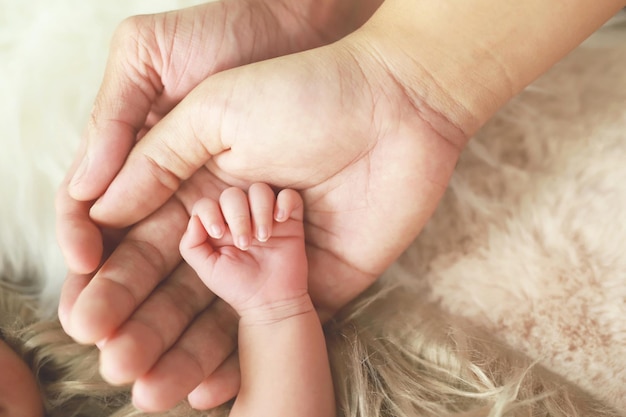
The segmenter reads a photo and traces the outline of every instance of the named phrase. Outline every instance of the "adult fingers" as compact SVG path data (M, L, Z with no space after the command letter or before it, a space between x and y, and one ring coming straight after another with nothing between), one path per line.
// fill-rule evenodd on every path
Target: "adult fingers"
M110 53L103 80L95 101L85 136L86 150L69 184L69 193L76 200L93 200L102 194L122 165L135 141L137 134L142 128L154 102L162 87L158 77L154 77L155 72L150 62L145 60L151 55L143 53L149 46L150 39L139 34L147 32L141 30L141 18L131 18L123 22L115 32L111 45Z
M75 303L83 289L88 285L93 276L93 272L101 263L104 257L108 256L103 245L105 240L112 236L115 242L119 241L124 231L108 231L109 233L104 233L93 222L89 217L89 209L91 203L74 200L69 194L67 189L69 177L75 170L75 163L58 189L56 197L56 234L59 245L69 270L63 285L59 302L58 313L59 319L66 332L70 331L70 317ZM113 237L117 232L118 236Z
M149 371L166 351L170 349L193 320L212 303L215 297L199 279L194 271L186 263L181 263L179 267L165 280L159 285L151 295L123 325L105 343L101 348L100 361L100 370L103 377L109 382L115 384L124 384L131 383ZM209 338L207 344L215 343L215 339Z
M92 273L100 263L103 254L102 235L100 230L89 217L90 202L77 201L70 196L68 190L68 184L79 162L77 158L70 169L68 174L60 185L57 191L55 201L56 229L57 241L69 270L75 273L82 274ZM79 158L86 151L83 143L78 152Z
M231 354L235 350L237 333L237 315L231 307L221 300L217 299L212 303L211 307L198 316L172 348L164 354L155 366L145 375L136 381L133 387L133 403L142 410L152 412L164 411L171 408L181 401L219 367Z
M70 334L71 328L70 329L71 312L77 299L81 293L88 284L91 279L92 275L80 274L69 272L63 284L59 302L58 313L59 320L66 333Z
M214 408L230 400L239 392L241 380L238 355L238 352L233 352L222 364L188 395L188 400L193 409L206 410Z
M100 263L103 252L102 235L100 229L89 217L90 202L83 202L72 199L67 192L67 188L63 185L58 191L56 201L56 230L58 243L69 270L78 273L85 274L94 271Z
M184 207L175 200L170 200L165 206L149 218L137 225L128 233L76 299L66 324L69 334L78 341L84 343L95 343L111 336L120 325L129 318L132 314L154 289L164 277L168 276L180 261L178 243L187 223L188 216Z

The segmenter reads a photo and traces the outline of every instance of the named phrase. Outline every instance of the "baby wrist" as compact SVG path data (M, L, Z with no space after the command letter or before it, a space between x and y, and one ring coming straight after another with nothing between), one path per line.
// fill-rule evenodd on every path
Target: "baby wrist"
M258 306L242 309L238 311L240 318L240 326L247 326L247 327L271 325L282 322L301 315L313 313L316 314L315 308L309 295L306 293L300 296L285 300L278 301Z

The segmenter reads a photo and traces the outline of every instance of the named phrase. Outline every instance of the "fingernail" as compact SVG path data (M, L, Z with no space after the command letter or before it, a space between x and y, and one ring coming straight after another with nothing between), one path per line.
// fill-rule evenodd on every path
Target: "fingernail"
M238 247L242 250L247 250L249 246L250 242L250 241L249 237L245 236L240 236L237 241L238 243Z
M223 234L223 232L222 228L218 225L215 224L210 226L209 231L210 236L217 239L221 238Z
M262 242L263 242L267 241L268 237L268 231L266 226L259 226L257 230L257 239Z
M280 221L284 220L285 214L285 213L284 209L278 209L277 213L276 214L275 219L276 221Z

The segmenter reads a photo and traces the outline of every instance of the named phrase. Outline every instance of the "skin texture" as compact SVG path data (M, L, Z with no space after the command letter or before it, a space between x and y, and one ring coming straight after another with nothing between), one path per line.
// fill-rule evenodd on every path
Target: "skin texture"
M63 288L59 316L67 332L81 342L97 342L101 349L101 373L113 383L134 382L134 397L147 404L154 398L168 398L170 403L180 400L196 385L201 384L189 397L194 406L208 408L232 398L239 387L236 357L230 356L236 344L236 317L230 307L215 298L180 259L176 249L193 204L201 196L216 197L228 184L208 170L201 170L185 183L172 199L155 213L129 230L96 226L88 216L92 188L86 191L74 183L67 189L82 157L98 168L96 176L87 174L83 179L97 190L107 186L107 175L115 171L114 164L137 139L142 137L202 78L226 67L308 48L333 40L355 28L379 5L375 2L341 3L344 9L319 3L312 10L326 10L325 14L307 15L308 6L302 1L300 10L274 9L251 2L212 4L164 15L136 17L123 22L114 36L107 70L81 150L58 194L57 203L59 241L71 271ZM324 296L318 299L325 318L375 280L375 274L353 270L322 248L309 244L309 250L320 253L316 276L328 276L322 267L327 259L345 271L347 285L343 288L325 278L317 287ZM179 369L196 368L199 362L202 373L182 378ZM350 274L360 281L351 286ZM250 32L241 31L240 27L250 27ZM93 274L103 259L108 260ZM242 185L243 181L233 181L232 185ZM350 10L356 4L359 14ZM78 199L70 198L69 189Z
M43 416L43 406L37 383L34 376L26 364L7 344L0 340L0 387L0 415L8 417L36 417Z
M498 108L568 52L625 4L622 0L605 2L592 9L582 0L565 3L534 0L518 4L488 0L474 0L464 3L387 0L365 24L378 5L374 1L362 14L353 2L326 2L319 8L308 2L286 3L226 2L172 14L134 18L123 24L114 38L110 60L83 146L57 197L59 241L71 271L62 293L59 315L66 331L81 343L98 343L101 349L101 372L112 383L134 382L134 397L143 405L155 400L171 405L189 393L193 406L210 407L231 398L238 390L236 358L231 355L236 344L236 314L202 285L176 252L194 203L204 197L215 198L230 185L245 188L257 181L300 190L305 206L306 249L309 261L309 292L323 320L362 292L401 253L429 219L443 193L465 142ZM232 231L242 242L251 241L252 229L233 227ZM181 369L201 369L187 377ZM249 26L249 32L234 29Z
M234 308L239 316L238 351L242 378L240 390L229 415L233 417L259 415L286 416L335 416L335 409L332 379L321 324L307 291L307 262L304 243L303 203L297 192L288 189L280 191L276 197L269 185L256 183L246 192L237 188L227 188L218 200L204 199L196 203L187 230L180 243L180 249L184 258L194 269L205 284L218 296ZM261 240L255 239L243 243L243 250L235 246L238 238L229 232L232 225L248 228L266 229Z
M228 353L223 346L234 346L233 334L213 335L200 351L196 339L188 345L184 337L155 365L147 360L155 359L176 340L175 330L163 329L163 305L179 305L180 301L162 301L161 290L171 294L169 279L136 312L129 321L124 322L179 260L175 255L176 240L180 237L193 203L201 196L213 197L226 183L243 186L257 178L265 178L276 186L293 186L301 190L307 207L306 215L307 249L310 262L310 293L323 317L327 317L368 287L419 231L436 206L454 166L459 149L436 133L419 117L404 111L379 115L372 115L373 103L386 99L381 93L396 88L390 80L376 87L376 96L364 102L350 96L352 89L345 89L346 94L314 95L305 107L294 106L301 96L316 94L309 89L322 77L339 82L344 71L352 71L356 82L362 69L354 63L353 52L335 47L302 54L288 66L279 58L243 68L236 72L221 72L185 98L193 103L196 92L204 97L220 97L227 91L233 109L241 108L249 100L248 91L266 91L281 106L270 110L272 114L313 126L321 119L328 121L345 106L353 107L355 120L346 117L344 126L331 127L330 123L321 123L327 130L309 129L318 137L343 137L358 138L370 131L380 132L380 138L359 141L340 151L308 137L292 142L297 132L286 130L279 135L267 122L268 113L252 114L245 124L259 127L246 129L247 134L239 139L235 147L246 151L242 158L231 158L229 152L217 157L184 182L175 199L133 229L74 302L71 316L62 320L70 334L81 342L92 343L108 338L102 349L102 372L111 382L122 383L140 376L135 385L135 394L147 397L162 397L166 381L178 389L185 387L178 379L168 380L170 370L183 368L182 361L194 364L196 356L209 363L202 376L206 378ZM322 52L336 55L343 65L328 69L320 68L314 56ZM154 137L169 118L198 111L184 108L182 103L148 133ZM210 295L199 302L195 294L183 304L193 306L187 317L198 315L202 302L212 301ZM75 293L69 285L83 285L89 278L69 277L63 295ZM371 240L370 225L385 227L385 238ZM267 85L259 86L254 78L260 72L275 74ZM272 162L256 168L248 161L265 159L260 153L273 155ZM412 108L402 97L388 105L393 109ZM155 346L156 350L145 355L139 355L142 345ZM139 152L143 143L150 144L147 134L133 150ZM239 98L230 93L235 85L241 86ZM328 226L336 223L342 224L340 234ZM226 309L220 307L206 311L211 316ZM192 353L193 359L180 354L178 348ZM374 126L366 120L380 120L383 126ZM298 172L290 167L295 160L302 170ZM387 193L388 199L372 198L379 193ZM235 323L222 315L218 320L228 320L226 328ZM294 72L300 75L294 84L283 81L294 79ZM124 196L128 204L140 200ZM277 91L284 95L277 101L273 97ZM322 172L318 159L327 164ZM219 96L213 93L212 88L220 88ZM280 68L290 76L280 77ZM298 115L288 110L300 107ZM188 384L202 382L193 377ZM212 353L209 344L218 344ZM143 280L135 280L140 270ZM403 205L408 199L416 205ZM155 247L162 256L154 256ZM62 309L70 304L64 299ZM247 231L234 230L236 235ZM281 138L273 143L269 138ZM129 263L130 256L138 259ZM114 192L115 182L109 189Z

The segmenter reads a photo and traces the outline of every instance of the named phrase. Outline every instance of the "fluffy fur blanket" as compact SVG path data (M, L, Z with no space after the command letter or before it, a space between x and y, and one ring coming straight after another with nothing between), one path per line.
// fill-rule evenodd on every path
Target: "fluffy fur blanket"
M434 303L442 314L485 332L494 342L525 356L553 374L556 380L588 394L616 410L626 410L626 201L626 22L615 21L551 70L506 107L471 141L460 161L449 190L431 222L403 257L389 271L382 280L407 286L419 294L422 301ZM0 0L0 237L0 272L7 277L43 276L47 306L53 311L65 268L55 243L53 204L54 191L74 153L104 67L108 41L114 27L124 16L187 6L192 1L158 0L73 1L69 0L17 2L13 0ZM380 302L394 313L394 320L385 322L388 329L407 318L396 307L393 290Z

